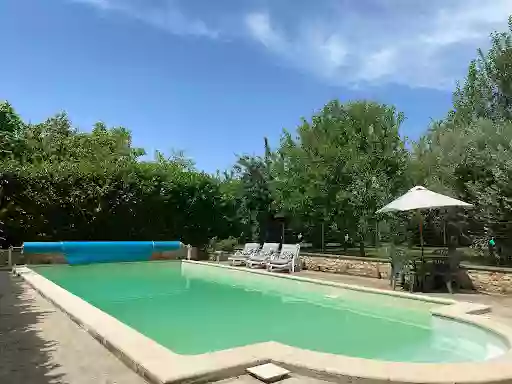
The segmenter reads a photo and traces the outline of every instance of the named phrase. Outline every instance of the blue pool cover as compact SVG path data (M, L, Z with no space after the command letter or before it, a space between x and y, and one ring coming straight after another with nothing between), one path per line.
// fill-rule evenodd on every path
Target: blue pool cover
M70 265L109 262L136 261L143 261L150 260L154 252L173 251L181 248L182 243L178 241L113 241L109 242L105 241L90 242L86 241L69 241L64 242L25 242L23 245L23 251L28 254L43 253L62 253Z

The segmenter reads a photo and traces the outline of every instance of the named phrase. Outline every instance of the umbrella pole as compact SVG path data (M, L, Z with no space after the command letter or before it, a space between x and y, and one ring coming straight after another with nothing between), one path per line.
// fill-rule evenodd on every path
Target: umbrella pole
M420 243L421 249L421 260L420 258L421 265L421 269L419 285L420 290L423 291L424 289L424 282L425 277L423 273L424 271L425 266L424 257L424 250L423 229L423 218L421 213L418 209L419 219Z
M419 213L419 227L420 237L421 255L421 261L423 264L424 260L424 249L423 230L423 218L420 212Z
M443 217L443 237L444 245L446 248L447 244L447 236L446 231L447 225L447 219L448 211L449 210L445 209L445 214Z

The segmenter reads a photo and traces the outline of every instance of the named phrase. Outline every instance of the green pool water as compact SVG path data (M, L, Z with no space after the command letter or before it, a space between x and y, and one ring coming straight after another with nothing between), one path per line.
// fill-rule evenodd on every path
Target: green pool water
M175 262L142 262L70 266L64 265L33 268L39 273L62 287L179 354L199 354L273 340L299 348L372 359L413 362L453 362L486 360L502 354L508 347L500 337L477 327L432 316L428 310L435 304L313 284L194 264Z

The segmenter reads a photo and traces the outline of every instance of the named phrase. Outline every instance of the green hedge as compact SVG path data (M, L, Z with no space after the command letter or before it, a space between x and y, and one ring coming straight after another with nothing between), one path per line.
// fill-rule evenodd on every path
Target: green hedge
M0 173L1 198L0 205L2 209L0 219L4 220L4 230L10 244L19 244L24 241L91 240L178 240L198 246L203 246L213 237L225 238L237 231L233 220L235 207L223 198L216 180L205 174L177 168L162 167L154 163L135 163L94 165L79 163L57 163L37 165L13 163L3 163Z

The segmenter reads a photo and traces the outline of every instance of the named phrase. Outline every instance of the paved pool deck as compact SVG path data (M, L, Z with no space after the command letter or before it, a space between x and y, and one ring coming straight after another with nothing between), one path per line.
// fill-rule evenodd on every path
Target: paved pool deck
M0 271L0 383L55 384L147 384L146 381L123 363L95 339L60 310L56 308L20 278L14 278L8 271ZM294 374L279 382L285 384L324 384L328 382L299 375ZM219 384L261 384L260 381L247 374L223 380Z
M0 383L52 384L57 383L82 384L146 384L144 380L119 360L97 341L75 323L66 315L55 307L19 278L13 278L7 271L1 271L0 279Z
M274 383L278 384L330 384L330 382L318 379L297 375L292 373L287 377ZM217 384L263 384L263 382L248 374L222 380L215 383Z
M0 383L22 383L45 384L61 383L80 384L92 383L109 384L120 383L133 384L146 383L143 379L126 366L84 330L77 325L66 315L51 304L20 278L13 278L8 272L0 272L0 355L2 359L0 366ZM506 321L512 320L512 297L486 295L471 293L458 293L452 296L446 293L434 293L429 295L491 305L493 309L493 315ZM297 276L381 289L390 289L387 280L383 280L361 277L310 271L300 271ZM320 380L293 374L290 378L283 380L283 384L322 384ZM221 384L249 384L259 382L248 375L243 375L224 380Z

